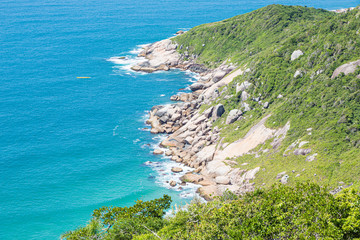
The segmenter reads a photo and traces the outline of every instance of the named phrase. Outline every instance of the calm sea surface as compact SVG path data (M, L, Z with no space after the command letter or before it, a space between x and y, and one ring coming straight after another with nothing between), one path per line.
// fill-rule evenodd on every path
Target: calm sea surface
M150 153L162 136L154 136L143 130L147 111L154 105L168 103L170 96L194 80L190 74L177 71L152 74L140 74L129 71L129 64L137 60L135 56L139 45L167 38L180 29L187 29L200 24L220 20L250 11L271 3L303 5L333 9L355 6L359 3L353 0L281 1L208 0L204 1L105 0L101 1L89 0L76 1L72 0L1 0L0 5L0 221L0 239L58 239L61 233L86 223L94 209L104 205L130 205L137 199L149 200L167 194L171 195L175 203L182 204L190 200L194 195L193 186L188 186L182 192L166 188L166 181L179 177L168 171L174 163ZM113 56L128 56L128 61L108 61ZM79 75L92 78L78 79Z

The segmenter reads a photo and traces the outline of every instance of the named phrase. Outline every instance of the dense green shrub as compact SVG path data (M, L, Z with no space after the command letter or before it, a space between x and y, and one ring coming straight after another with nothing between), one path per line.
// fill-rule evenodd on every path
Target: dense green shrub
M63 234L62 238L67 239L132 239L135 235L139 235L149 233L153 233L163 227L164 222L163 217L165 213L165 210L169 208L171 203L171 198L167 195L165 195L161 198L149 201L145 201L138 200L132 207L104 207L94 210L92 219L87 226Z
M329 189L312 183L299 183L292 187L281 185L276 185L267 190L259 189L254 192L239 197L227 192L226 197L219 198L212 202L204 203L199 202L191 204L184 209L179 211L174 216L163 219L158 215L154 217L151 208L141 208L142 217L129 216L125 213L115 218L112 225L102 224L95 218L86 227L63 235L67 239L192 239L196 240L201 239L354 239L360 237L360 196L354 189L347 189L335 196L329 193ZM148 206L153 205L157 202L164 202L164 198L147 203ZM111 228L107 227L107 231L100 234L98 229L111 225Z

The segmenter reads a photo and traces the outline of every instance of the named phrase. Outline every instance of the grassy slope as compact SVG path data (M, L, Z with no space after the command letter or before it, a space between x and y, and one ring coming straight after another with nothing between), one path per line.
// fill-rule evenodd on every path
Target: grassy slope
M228 143L241 138L257 121L269 114L273 114L267 122L267 127L278 128L290 120L291 128L281 146L276 149L272 148L269 141L263 146L257 147L260 157L250 154L236 159L240 163L248 162L247 168L260 167L265 170L259 172L256 182L270 184L276 181L275 176L279 173L285 171L290 175L289 184L299 180L311 179L318 182L337 186L339 181L360 186L360 133L360 79L356 78L357 73L332 79L330 78L335 68L350 61L360 59L360 11L357 9L345 14L339 14L312 8L272 5L253 12L228 19L220 22L202 25L194 28L185 34L177 37L175 41L184 47L179 52L190 55L194 54L198 56L197 61L214 68L226 60L251 68L251 72L237 78L227 88L218 102L223 103L228 113L231 109L240 108L239 96L235 93L235 84L246 80L254 84L249 92L252 97L261 96L261 101L270 103L269 109L265 109L250 98L247 102L254 108L243 116L246 118L228 126L224 124L227 114L215 123L222 128L222 135ZM301 148L312 148L310 155L317 153L317 160L310 162L305 161L306 156L282 155L288 146L297 140L310 142ZM305 54L294 61L289 60L292 52L300 48ZM302 70L303 77L294 78L295 70ZM223 100L224 95L234 95L229 100ZM305 129L312 128L311 135ZM282 99L276 98L280 94L284 95ZM270 149L264 154L261 149ZM294 178L299 172L301 177ZM322 74L315 74L320 69Z

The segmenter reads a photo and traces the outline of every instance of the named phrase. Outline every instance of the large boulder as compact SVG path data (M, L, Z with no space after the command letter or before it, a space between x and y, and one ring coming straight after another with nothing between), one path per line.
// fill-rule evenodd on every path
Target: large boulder
M242 101L246 101L250 96L246 91L243 91L241 94L241 99Z
M346 75L352 73L354 73L357 67L360 66L360 60L359 60L352 62L342 65L335 69L331 78L333 79L333 78L337 77L340 73L344 73Z
M215 82L215 83L221 80L227 73L228 72L224 71L220 70L221 71L217 71L214 75L213 78L213 82Z
M204 180L204 176L196 174L190 173L188 173L186 174L180 178L182 182L183 181L184 182L197 183Z
M177 173L182 172L184 170L182 168L178 167L174 167L170 170L175 173Z
M297 59L298 58L303 55L303 52L301 50L297 50L293 52L291 56L291 61L293 61Z
M171 182L170 180L170 185L171 187L175 187L177 185L176 181L172 180Z
M210 107L210 108L204 111L203 115L208 118L211 116L212 116L213 111L214 107Z
M236 86L236 93L243 91L249 88L249 87L253 84L247 81L245 81L241 83L239 85L239 82Z
M160 149L155 149L153 152L154 155L160 155L164 153L164 151Z
M207 67L206 69L203 65L197 64L191 64L187 69L193 72L199 73L203 73L207 71Z
M230 184L230 180L229 177L225 176L218 176L215 178L215 182L218 184L226 185Z
M204 186L199 188L197 191L205 200L209 201L213 199L214 197L219 195L217 191L217 187L214 185L210 185L208 186Z
M226 124L230 124L234 122L242 115L242 111L238 109L234 109L232 110L231 110L226 120Z
M295 71L297 72L294 73L294 78L302 77L303 75L302 71L299 69Z
M203 89L205 86L204 84L197 82L195 83L191 85L190 85L189 89L190 87L190 90L195 91Z
M223 105L221 104L219 104L215 106L213 110L212 116L214 120L218 119L220 117L225 113L225 109Z

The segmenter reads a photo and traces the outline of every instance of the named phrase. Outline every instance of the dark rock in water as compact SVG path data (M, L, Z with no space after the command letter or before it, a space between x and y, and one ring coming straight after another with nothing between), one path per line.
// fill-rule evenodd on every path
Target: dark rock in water
M189 70L193 72L199 73L203 73L207 71L207 70L203 65L197 64L193 64L189 66L188 69Z
M182 168L178 167L174 167L170 170L175 173L177 173L182 172L184 170Z
M149 176L148 179L151 180L155 180L155 176Z
M173 179L171 182L170 180L170 185L171 187L175 187L177 184Z

